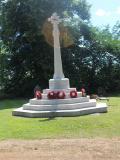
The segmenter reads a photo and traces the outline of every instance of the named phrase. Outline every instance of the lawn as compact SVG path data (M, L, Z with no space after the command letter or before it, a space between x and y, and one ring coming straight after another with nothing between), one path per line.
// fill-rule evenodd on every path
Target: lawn
M120 96L115 96L117 97L110 97L110 99L108 103L108 113L106 113L98 115L89 115L77 117L61 118L47 119L35 118L29 118L13 117L12 114L12 110L16 108L21 107L21 105L29 101L27 100L6 100L0 101L0 140L7 139L33 139L54 138L81 138L106 137L110 138L115 137L120 137Z

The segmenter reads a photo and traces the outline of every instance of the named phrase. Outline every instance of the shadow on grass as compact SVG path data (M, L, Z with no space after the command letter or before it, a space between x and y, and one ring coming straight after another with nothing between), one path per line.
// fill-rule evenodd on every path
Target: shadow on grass
M11 99L7 99L5 100L1 100L0 103L0 110L9 109L13 109L21 107L23 104L28 102L28 100L26 99L13 99L9 100Z
M43 122L56 120L56 117L51 117L44 119L40 119L39 122Z

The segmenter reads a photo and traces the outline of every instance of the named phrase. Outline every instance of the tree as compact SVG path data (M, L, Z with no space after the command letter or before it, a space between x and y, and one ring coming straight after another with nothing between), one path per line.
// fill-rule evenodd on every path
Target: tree
M97 92L98 88L101 87L108 92L119 91L120 85L120 78L119 74L120 66L120 42L119 40L114 38L114 36L110 31L109 27L108 26L104 27L106 28L100 29L93 27L91 29L91 38L86 44L86 48L88 51L87 55L84 60L84 66L85 64L89 71L88 73L87 73L89 77L88 79L89 85L90 90L91 88L91 92Z
M117 21L112 30L112 32L114 36L114 38L120 40L120 21Z
M48 87L48 81L53 75L53 45L52 26L47 19L51 16L53 12L57 12L64 21L60 24L60 36L62 56L64 72L66 77L70 78L71 86L76 87L79 89L84 85L89 93L96 93L100 86L109 92L113 91L119 91L120 87L120 45L119 32L120 26L118 21L111 32L109 26L107 26L101 29L95 27L90 24L90 5L84 0L38 0L9 0L5 2L0 0L1 7L0 10L1 10L0 19L1 33L0 35L5 49L4 51L4 55L8 55L9 58L6 58L5 73L5 89L7 93L13 94L17 96L27 96L32 95L34 87L38 84L42 89Z
M90 5L87 4L85 0L77 0L79 1L71 0L66 0L62 1L56 0L25 0L27 1L21 0L9 0L5 2L1 2L2 5L1 10L1 29L2 27L1 34L2 40L3 42L9 50L11 56L8 71L9 69L9 78L6 87L6 91L11 94L13 93L18 96L22 95L27 95L31 94L34 87L38 84L42 87L41 88L47 87L49 78L52 77L53 71L53 46L50 45L53 43L48 44L44 33L48 31L45 30L46 23L49 27L51 25L47 23L47 19L53 12L57 11L61 17L66 19L71 22L76 21L76 17L78 17L77 20L79 20L77 25L71 25L73 26L68 28L74 32L79 33L80 29L80 25L85 19L88 23L90 16L89 11ZM73 48L78 46L80 44L79 41L81 34L75 34L73 39L74 41ZM64 68L67 68L64 59L63 61ZM63 52L68 53L63 45ZM52 28L50 27L49 33L51 34ZM62 26L61 24L61 30L65 30ZM66 33L65 31L64 37ZM52 37L51 40L52 42Z

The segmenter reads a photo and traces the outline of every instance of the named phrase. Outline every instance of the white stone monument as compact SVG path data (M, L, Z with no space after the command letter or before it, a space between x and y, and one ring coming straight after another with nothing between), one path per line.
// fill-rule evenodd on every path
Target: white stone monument
M59 37L60 33L59 32L59 28L58 26L61 21L55 12L48 20L49 21L53 24L53 30L54 46L54 74L53 79L50 79L49 82L49 88L52 89L68 89L70 87L69 84L69 79L65 78L64 79L64 75L62 65L61 55L60 46Z
M72 116L77 116L86 114L99 113L107 112L107 107L106 103L101 103L97 104L95 100L90 100L89 96L83 97L81 92L77 92L76 88L70 88L69 79L64 77L63 69L62 64L61 54L59 36L59 28L58 26L61 21L55 12L54 14L47 20L53 24L53 28L54 48L54 74L53 79L49 79L49 89L45 89L41 95L42 98L40 99L35 98L30 100L29 103L25 104L21 107L13 111L12 114L15 116L34 117L45 117ZM48 93L49 94L50 93L52 92L57 95L60 91L60 93L64 93L64 96L61 98L49 99ZM71 93L73 93L73 97L71 97ZM74 96L76 93L76 97Z

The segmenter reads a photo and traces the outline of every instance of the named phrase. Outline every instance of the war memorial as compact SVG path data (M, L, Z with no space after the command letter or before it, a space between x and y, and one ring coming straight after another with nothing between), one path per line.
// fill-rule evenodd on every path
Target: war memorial
M16 109L12 112L13 116L17 116L30 117L32 118L37 117L43 118L54 117L58 117L77 116L84 115L88 114L101 113L107 112L107 107L106 103L97 103L95 99L90 99L90 97L86 95L82 95L84 94L82 92L78 92L76 88L71 88L70 86L69 79L65 78L62 65L61 53L59 37L60 34L59 29L59 24L61 21L59 17L55 12L48 20L53 25L53 29L54 49L54 72L53 79L49 79L49 89L44 89L42 93L38 93L34 99L30 99L28 103L17 109Z

